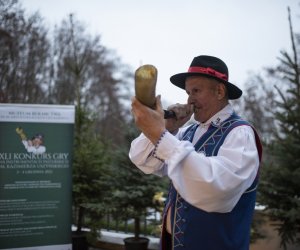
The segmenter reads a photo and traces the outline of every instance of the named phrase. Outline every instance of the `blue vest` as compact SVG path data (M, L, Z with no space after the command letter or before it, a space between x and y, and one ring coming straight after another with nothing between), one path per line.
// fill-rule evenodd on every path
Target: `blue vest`
M251 223L255 205L256 195L256 188L258 181L258 176L251 186L242 196L232 211L227 213L207 212L193 206L183 199L171 183L163 218L165 222L167 209L170 207L171 211L171 225L173 230L172 239L173 250L249 250L250 232ZM235 114L234 114L218 126L211 124L207 131L194 146L196 151L202 152L207 156L213 156L217 155L219 149L229 132L234 128L238 126L245 125L250 126L247 122L243 120ZM198 125L196 124L189 127L183 136L182 140L187 140L192 141L193 137ZM166 235L165 229L163 229L161 245L162 249L172 249L165 247L166 243L164 239ZM260 157L261 157L261 145L257 134L254 129L256 142Z

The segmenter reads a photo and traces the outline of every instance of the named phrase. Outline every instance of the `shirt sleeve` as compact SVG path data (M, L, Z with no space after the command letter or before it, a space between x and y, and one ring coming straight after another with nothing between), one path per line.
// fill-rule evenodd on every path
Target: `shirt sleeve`
M181 141L168 133L163 137L157 148L156 153L158 157L164 160L167 169L166 171L174 186L181 196L188 202L194 206L209 212L227 212L231 211L247 188L250 187L256 176L259 165L259 159L255 141L254 132L250 126L240 126L233 129L227 136L224 142L220 148L217 156L206 157L203 153L196 152L192 144L186 141Z
M132 141L129 153L129 157L134 164L141 170L145 173L148 174L154 174L159 176L163 176L167 174L164 162L162 160L158 159L153 156L153 152L155 147L152 143L144 134L140 134L140 136L136 138L136 139Z
M165 163L165 161L158 157L154 157L153 153L154 153L155 146L142 132L137 138L132 141L131 146L129 152L129 157L134 164L142 171L147 174L154 174L162 177L163 176L167 175L167 166ZM176 138L181 138L185 131L189 127L185 127L178 130L176 134L172 134L167 131L168 136ZM180 140L176 139L177 144L182 142ZM193 146L190 150L194 150Z
M26 150L28 146L28 142L26 140L22 140L22 143L24 146Z

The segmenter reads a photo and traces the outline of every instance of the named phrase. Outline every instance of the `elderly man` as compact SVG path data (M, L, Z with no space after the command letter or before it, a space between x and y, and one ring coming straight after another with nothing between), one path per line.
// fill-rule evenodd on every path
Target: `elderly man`
M171 181L170 188L164 211L161 241L161 249L212 250L240 250L249 249L250 228L255 204L259 167L262 150L259 138L253 127L246 121L237 115L228 100L240 98L242 91L228 80L228 68L223 61L215 57L202 55L194 58L187 72L174 75L170 79L173 84L185 90L188 96L187 104L176 104L168 107L177 114L175 118L165 120L159 95L156 99L156 109L151 109L145 106L134 97L132 101L132 110L135 120L136 126L142 131L141 135L132 142L129 155L133 163L146 174L167 175ZM188 126L183 127L193 114L196 123Z

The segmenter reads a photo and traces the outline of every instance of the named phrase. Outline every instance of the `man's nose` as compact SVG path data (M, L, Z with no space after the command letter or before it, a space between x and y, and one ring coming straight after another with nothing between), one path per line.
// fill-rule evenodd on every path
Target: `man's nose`
M193 95L191 94L189 94L187 101L188 104L194 104L195 101Z

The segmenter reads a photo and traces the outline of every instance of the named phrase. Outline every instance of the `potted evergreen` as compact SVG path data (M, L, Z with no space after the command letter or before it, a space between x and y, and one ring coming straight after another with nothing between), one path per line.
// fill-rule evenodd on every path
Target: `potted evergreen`
M134 222L134 237L129 237L124 239L125 246L125 250L132 250L136 249L143 250L148 248L149 239L145 237L141 237L141 219L145 216L147 212L147 208L153 207L153 197L158 189L157 185L158 181L154 181L153 176L146 176L128 162L130 160L126 160L128 161L118 166L121 168L118 172L118 180L120 180L117 188L113 193L113 199L115 202L115 208L118 214L119 215L123 215L129 218L132 218Z
M104 198L109 191L110 193L109 172L110 170L108 166L110 159L107 148L95 134L94 130L93 121L90 116L89 112L85 111L77 106L76 113L75 140L74 145L73 176L73 213L74 223L76 227L76 231L72 231L73 250L87 250L88 248L89 241L97 238L97 231L99 231L101 215L102 215ZM84 230L84 227L89 230Z
M153 198L156 193L163 190L162 184L164 184L160 178L153 175L147 175L143 173L133 165L128 156L129 144L133 138L130 133L137 133L137 131L131 130L128 129L128 145L120 149L117 154L115 166L117 169L115 170L117 179L114 192L112 194L112 198L114 203L114 207L118 214L126 215L126 217L132 218L134 222L134 237L129 237L124 239L125 246L125 250L141 250L148 249L148 245L149 239L141 236L141 220L147 213L147 208L154 208Z

